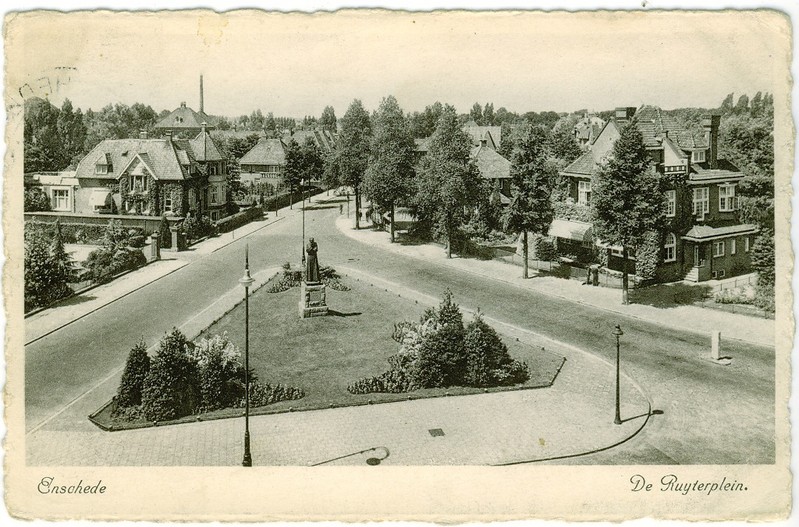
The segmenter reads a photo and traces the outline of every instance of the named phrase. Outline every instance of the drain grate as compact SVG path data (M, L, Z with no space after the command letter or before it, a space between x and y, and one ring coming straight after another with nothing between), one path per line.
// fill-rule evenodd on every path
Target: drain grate
M443 430L439 428L433 428L435 429L430 429L428 430L431 436L434 437L440 437L445 435L445 434Z

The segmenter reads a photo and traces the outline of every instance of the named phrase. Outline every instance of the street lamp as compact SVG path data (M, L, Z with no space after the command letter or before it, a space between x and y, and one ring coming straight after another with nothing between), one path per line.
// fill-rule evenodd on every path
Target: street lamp
M620 416L620 341L620 337L624 334L619 324L616 324L612 333L616 339L616 382L615 405L615 415L614 424L618 425L622 423Z
M245 275L238 281L245 289L245 423L244 446L244 453L242 466L248 467L252 467L252 460L250 448L249 419L249 288L255 281L250 275L248 259L248 243L245 247Z
M301 186L300 190L302 199L302 234L301 261L304 269L306 260L305 253L305 242L304 244L305 236L305 203L304 180L301 180Z

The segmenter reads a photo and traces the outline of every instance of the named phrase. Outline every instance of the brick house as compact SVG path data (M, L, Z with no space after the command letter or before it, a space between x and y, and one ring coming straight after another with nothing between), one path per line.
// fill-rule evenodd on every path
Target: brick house
M76 191L76 211L83 213L101 212L112 201L118 213L156 216L165 215L184 216L190 213L195 216L206 214L214 221L223 217L227 211L226 162L208 132L203 127L194 139L174 139L169 130L164 138L148 138L145 133L135 139L103 140L78 163L75 176L79 185Z
M750 250L758 231L756 225L742 224L737 221L736 186L744 175L729 162L718 158L718 134L720 117L716 115L702 118L702 131L693 132L685 129L672 117L653 106L644 106L637 111L633 108L617 108L613 119L606 124L585 153L564 169L560 174L568 178L568 197L565 209L570 211L570 217L559 219L564 244L576 242L568 238L569 222L581 223L572 230L579 233L582 247L591 236L586 231L584 223L591 200L591 177L597 165L610 152L622 126L631 118L640 131L654 167L666 181L667 230L660 234L660 255L654 278L658 281L688 280L697 282L751 272ZM602 245L600 240L593 239L593 244L601 251L606 251L608 267L617 271L623 268L620 248ZM635 268L635 256L631 255L630 267Z

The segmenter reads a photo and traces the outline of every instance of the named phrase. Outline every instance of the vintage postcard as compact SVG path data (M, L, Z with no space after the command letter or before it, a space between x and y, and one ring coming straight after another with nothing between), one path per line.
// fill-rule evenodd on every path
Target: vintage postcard
M45 519L225 521L402 520L461 522L527 519L622 520L641 518L696 520L780 520L791 508L789 401L793 334L790 227L794 142L791 112L791 21L780 11L508 12L344 10L333 13L144 11L18 12L5 16L4 272L6 385L5 500L13 517Z

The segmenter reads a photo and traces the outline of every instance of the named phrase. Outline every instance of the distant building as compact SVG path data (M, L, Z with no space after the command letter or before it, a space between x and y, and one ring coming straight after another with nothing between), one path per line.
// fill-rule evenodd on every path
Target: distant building
M195 111L186 105L186 102L181 102L180 106L156 123L153 129L162 134L171 130L174 137L192 137L196 135L204 128L210 130L215 129L215 120L206 114L204 109L203 78L201 74L200 79L200 92L199 111Z
M494 150L498 150L501 146L502 130L500 126L480 126L475 124L473 120L465 124L462 129L465 132L470 136L473 146L485 145Z
M269 183L277 188L283 185L283 180L286 163L286 144L280 139L273 139L261 138L240 160L240 182L245 183Z
M750 251L758 230L755 225L739 224L736 217L736 186L745 176L728 161L718 158L718 132L721 118L717 115L703 117L702 131L694 133L681 126L675 119L654 106L644 106L636 112L636 108L616 108L614 119L606 124L591 144L590 149L563 170L561 174L569 178L569 201L579 208L591 206L591 177L597 165L611 150L623 126L635 116L634 122L640 131L654 167L665 178L668 228L662 235L662 246L655 278L660 281L687 280L697 282L751 272ZM582 245L592 240L584 222L571 222L560 217L558 227L565 243L573 242ZM609 268L622 270L621 248L604 245L599 240L592 239L601 251L607 251ZM631 266L635 265L635 255L630 255Z
M583 118L579 119L575 125L573 131L574 136L579 145L585 150L591 142L592 143L606 124L604 120L594 115L585 114Z
M471 149L471 156L475 161L478 167L481 177L490 181L492 190L498 193L501 204L509 204L511 195L511 176L510 174L511 162L487 145L485 139L482 144Z
M288 144L292 139L302 146L309 137L319 148L323 154L331 154L336 147L338 139L338 135L326 130L298 130L285 134L281 137L284 144Z

